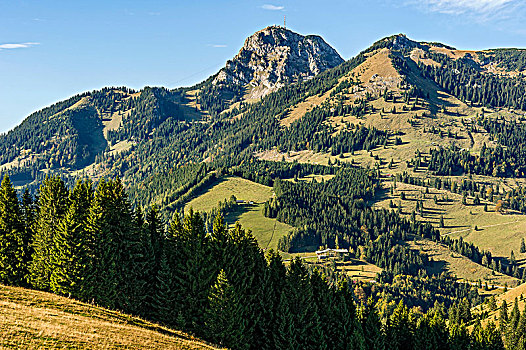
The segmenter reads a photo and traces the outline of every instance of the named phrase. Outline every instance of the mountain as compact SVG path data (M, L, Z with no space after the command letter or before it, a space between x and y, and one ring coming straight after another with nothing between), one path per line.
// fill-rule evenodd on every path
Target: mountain
M458 116L479 115L484 108L497 110L503 108L526 109L522 96L526 86L521 77L526 60L523 49L497 49L481 51L458 50L444 44L414 41L401 34L381 39L355 57L340 64L342 58L318 36L303 36L281 27L274 26L263 29L248 38L238 54L217 74L192 87L172 90L148 87L139 91L123 88L108 88L79 95L32 114L20 125L0 138L0 170L9 173L16 184L36 187L45 175L55 173L74 178L80 176L121 176L131 191L135 200L146 208L154 203L172 208L185 206L179 198L182 192L212 176L210 172L220 168L227 168L253 158L272 160L295 160L294 152L299 152L302 160L320 159L325 163L337 156L383 145L380 156L399 163L398 171L409 171L416 148L425 153L438 146L477 151L494 142L490 132L473 132L473 122L458 124ZM353 160L361 166L375 166L377 159L360 157ZM193 178L186 185L171 177L175 172ZM155 187L158 193L145 195L140 189ZM202 163L188 172L177 168Z
M224 111L233 105L239 107L240 102L253 102L266 95L286 85L310 79L322 72L335 67L344 62L340 55L319 36L313 35L303 36L281 26L270 26L255 33L246 39L243 46L235 57L227 62L224 68L201 84L197 85L190 93L196 96L200 107L208 113L214 115Z
M268 27L249 37L240 51L219 73L194 87L183 89L147 88L137 91L123 87L111 87L78 95L32 114L18 126L6 134L0 136L0 171L10 171L16 184L22 185L41 178L50 172L66 174L84 174L97 177L108 171L107 166L98 167L96 163L134 151L137 146L155 142L153 133L164 127L183 129L190 123L216 115L235 102L266 94L288 84L292 84L312 77L343 62L340 56L318 36L303 36L281 27ZM252 93L244 94L250 85Z
M319 39L297 36L283 28L269 27L248 39L239 54L220 72L195 86L173 90L149 87L139 91L122 88L110 88L79 95L31 115L20 126L0 138L1 171L11 175L16 184L34 189L47 174L60 174L70 183L81 177L121 177L136 213L127 206L130 221L162 238L140 240L148 250L166 237L160 221L175 223L171 230L185 229L201 234L184 234L179 241L189 245L179 254L156 255L160 264L166 258L212 257L196 252L198 236L211 241L210 252L224 247L225 256L213 256L219 272L223 263L242 262L251 269L234 268L215 282L213 297L216 310L230 310L228 319L216 319L214 331L221 331L225 320L229 325L217 339L236 346L235 332L246 326L260 331L245 319L276 325L273 314L253 314L250 307L239 313L235 306L240 301L253 301L255 289L240 281L269 281L264 272L254 279L252 267L268 267L275 279L268 289L282 288L283 294L258 294L280 313L273 337L253 337L238 347L269 339L277 348L310 343L312 337L297 338L299 329L316 329L312 334L329 334L337 324L348 330L345 322L331 323L329 315L354 309L353 299L376 308L362 310L365 329L375 323L383 345L400 338L389 326L401 319L418 346L432 327L439 327L440 343L449 344L454 334L460 334L457 348L466 348L463 324L475 327L477 342L501 343L499 331L489 326L484 331L475 323L485 315L472 316L470 307L526 280L526 245L523 238L526 221L526 79L526 50L517 49L460 50L441 43L415 41L402 34L382 38L351 59L321 71L335 55L330 49L311 49L317 58L311 66L305 47L323 47ZM213 222L220 212L230 224L241 222L254 233L241 234L239 224L231 232L232 238L221 237L221 221ZM7 216L8 238L40 226L16 223ZM185 208L200 202L205 204L202 215L191 213L181 226L177 220ZM6 205L15 209L17 201L7 179L2 189ZM267 265L261 252L271 244L280 252ZM209 284L211 275L191 272L187 274ZM355 336L316 338L330 348L330 342ZM325 298L326 281L332 283L335 299ZM518 329L517 339L526 339L523 329L511 323L507 331ZM31 213L31 205L26 194L23 211ZM85 231L90 234L94 220L90 215ZM281 264L281 255L291 259L288 268ZM183 264L173 262L174 271L185 271ZM168 298L166 284L159 283L164 298ZM334 300L344 301L343 307L331 308ZM310 275L303 263L321 272ZM135 246L135 234L129 234L130 246ZM140 208L149 213L144 224ZM5 250L29 238L25 235ZM339 285L340 276L352 279ZM170 316L172 324L179 324L178 317ZM273 56L272 52L282 52L287 57ZM330 255L349 253L340 259ZM97 191L106 191L104 181ZM378 348L373 341L366 348ZM395 348L411 348L400 343ZM196 263L203 270L210 266ZM297 320L291 314L304 315ZM353 319L341 314L341 320Z
M242 86L246 90L244 99L253 99L264 96L288 84L310 79L321 72L335 67L344 62L340 55L319 36L313 35L303 36L280 26L270 26L248 37L237 55L231 60L227 61L226 66L222 68L212 81L212 84L218 86L232 84Z
M110 347L118 347L140 349L218 349L218 348L186 334L122 313L106 309L48 293L21 288L0 285L0 293L1 299L0 308L2 315L2 336L0 340L0 348L34 349L48 348L103 349Z

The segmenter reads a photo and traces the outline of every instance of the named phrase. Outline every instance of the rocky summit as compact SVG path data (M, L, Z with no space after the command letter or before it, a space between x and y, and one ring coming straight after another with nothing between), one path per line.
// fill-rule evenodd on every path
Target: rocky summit
M237 55L231 60L227 61L226 65L218 74L212 84L219 85L225 83L247 86L247 98L255 98L263 96L282 87L287 84L309 79L326 70L334 67L344 62L339 54L319 36L315 35L304 36L293 32L281 26L270 26L249 36Z

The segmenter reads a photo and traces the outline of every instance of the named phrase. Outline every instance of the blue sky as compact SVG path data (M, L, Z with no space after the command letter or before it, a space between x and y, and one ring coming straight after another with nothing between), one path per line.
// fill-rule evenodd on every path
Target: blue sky
M146 1L96 0L86 1L38 0L32 1L0 0L0 133L9 130L34 111L80 92L111 86L126 86L140 88L146 85L174 87L191 85L204 79L222 67L227 59L235 55L248 35L271 24L281 24L286 14L288 28L303 34L319 34L347 60L379 38L396 33L404 33L415 40L438 41L460 48L479 49L498 47L526 47L526 30L522 24L526 19L524 0L347 0L326 1L312 0L243 0Z

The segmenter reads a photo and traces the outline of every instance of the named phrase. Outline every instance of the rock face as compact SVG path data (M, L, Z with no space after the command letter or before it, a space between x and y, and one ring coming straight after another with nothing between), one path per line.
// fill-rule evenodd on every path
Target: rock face
M255 98L263 96L287 84L309 79L326 70L334 67L344 62L340 55L319 36L313 35L303 36L280 26L270 26L248 37L238 54L231 60L227 61L226 66L220 71L213 82L214 86L229 83L247 87L247 98Z

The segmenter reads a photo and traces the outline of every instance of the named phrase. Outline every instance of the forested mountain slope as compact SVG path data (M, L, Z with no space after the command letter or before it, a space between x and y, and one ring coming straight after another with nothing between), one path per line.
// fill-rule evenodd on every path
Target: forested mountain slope
M174 194L181 195L190 188L175 184L145 202L139 188L166 181L173 173L194 173L176 169L192 163L208 162L207 169L189 182L196 185L214 170L227 168L254 157L278 160L317 159L323 163L379 147L378 157L392 161L401 172L416 163L429 167L438 174L463 171L471 161L467 155L448 157L454 163L441 170L426 158L412 160L416 148L424 153L440 147L447 149L491 150L501 131L490 123L475 118L504 107L522 108L521 92L524 88L520 75L523 50L489 50L481 52L460 51L439 43L415 42L400 34L380 40L352 59L333 68L341 60L336 52L316 36L302 36L280 27L269 27L249 37L238 55L217 75L194 87L183 89L146 88L138 92L125 88L108 88L76 96L33 114L14 130L0 137L0 169L10 174L15 184L36 187L46 174L55 173L74 178L80 176L121 176L141 204L148 206L154 203L174 204ZM279 72L264 97L248 103L226 91L235 86L230 92L244 92L247 84L263 87L274 71ZM510 147L509 152L492 154L492 158L511 155L519 160L506 168L485 167L484 173L522 174L520 151ZM353 156L352 162L361 166L373 166L378 162L373 157ZM507 134L520 135L520 127L512 124L506 127ZM510 138L501 138L500 145L506 147L517 143L507 143ZM273 57L274 49L283 54Z
M210 144L202 145L202 139L189 146L195 153L190 155L178 137L187 140L212 132L210 128L218 118L218 113L244 97L236 95L238 91L245 91L248 85L264 94L283 86L310 78L343 62L340 56L318 36L303 36L281 27L269 27L248 38L240 53L227 63L227 67L210 79L192 88L171 90L160 88L146 88L138 92L127 88L108 88L79 95L34 113L15 129L0 137L0 169L9 172L17 184L23 185L42 178L46 173L75 174L83 173L98 177L112 171L122 174L137 160L144 164L146 158L163 158L153 164L166 169L166 157L170 158L169 165L204 160L204 153L213 153L214 146ZM143 169L134 169L133 173L141 173ZM177 139L167 141L168 137Z
M194 87L174 90L150 87L137 92L126 88L109 88L76 96L33 114L14 130L0 137L0 169L10 174L15 184L37 186L46 174L55 173L74 178L85 175L95 177L120 175L128 186L138 188L174 172L177 167L205 161L209 164L206 172L235 165L254 156L265 159L294 160L293 154L320 155L319 160L325 162L336 156L351 154L381 146L378 157L400 163L399 171L407 169L414 163L427 166L427 158L405 163L414 156L415 146L422 152L428 152L438 147L491 151L500 130L489 123L473 118L503 107L522 108L522 50L461 51L438 43L415 42L400 34L380 40L347 62L337 65L341 60L338 54L319 37L298 35L282 27L269 27L248 38L240 53L217 75ZM519 159L505 169L485 166L484 173L522 174L520 151L511 147L506 153L498 152L491 156L498 159L511 156ZM233 96L247 87L243 85L265 86L273 73L277 74L265 96L249 104ZM467 157L462 166L455 163L441 170L432 161L428 167L438 173L453 173L466 170L466 163L473 162L466 154L448 158L456 163ZM352 157L359 166L374 166L376 160L366 157ZM521 126L506 125L507 134L520 135ZM500 145L507 148L513 144L502 138ZM163 194L180 193L179 188L172 188ZM143 205L158 202L163 198L152 198ZM234 95L224 92L234 86ZM274 50L282 54L273 57Z

